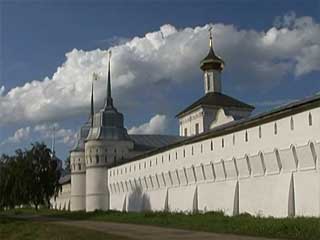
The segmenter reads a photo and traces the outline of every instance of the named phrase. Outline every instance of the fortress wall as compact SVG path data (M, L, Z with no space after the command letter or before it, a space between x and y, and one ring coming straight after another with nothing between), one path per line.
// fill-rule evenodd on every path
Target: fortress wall
M319 215L319 206L320 202L318 181L319 173L317 166L320 150L319 142L320 122L320 110L316 108L245 130L177 147L142 159L109 169L108 173L109 189L112 189L110 206L113 206L113 195L119 194L121 186L133 185L142 189L142 194L146 194L158 192L162 199L167 198L169 210L188 211L199 210L206 211L223 209L228 214L235 214L239 212L249 212L253 214L270 215L279 217L296 214L307 215ZM312 124L309 126L309 114L312 114ZM158 204L162 206L164 200L159 200ZM128 187L124 191L131 191ZM167 194L166 198L162 194Z
M83 173L72 173L71 176L71 193L70 191L71 199L71 211L74 211L85 210L86 202L85 204L86 196L86 176L85 172L81 172Z
M203 183L198 185L198 210L203 212L214 211L222 211L228 215L233 215L238 213L238 201L239 203L238 194L238 185L237 187L238 182L236 181L232 181L216 182L217 183L211 182Z
M248 213L252 215L269 216L280 217L284 217L288 216L289 209L290 201L293 201L292 195L290 199L289 193L292 174L289 173L285 174L281 174L263 177L256 177L244 179L239 182L239 213Z

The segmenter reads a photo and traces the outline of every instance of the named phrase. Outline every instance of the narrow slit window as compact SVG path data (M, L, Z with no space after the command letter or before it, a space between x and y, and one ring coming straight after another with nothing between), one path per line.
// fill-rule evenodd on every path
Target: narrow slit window
M294 121L293 117L291 117L290 122L290 129L293 130L294 130Z
M235 134L233 134L233 145L235 145Z
M221 145L222 143L222 147L223 149L225 145L224 141L224 138L222 138L222 142Z
M274 126L274 134L277 135L278 133L277 123L275 123Z
M313 122L312 115L310 112L308 117L309 121L309 126L312 126Z
M262 129L260 125L259 127L259 137L261 140L262 136Z
M211 141L211 151L213 151L213 141Z
M248 142L248 132L246 130L245 135L245 142Z

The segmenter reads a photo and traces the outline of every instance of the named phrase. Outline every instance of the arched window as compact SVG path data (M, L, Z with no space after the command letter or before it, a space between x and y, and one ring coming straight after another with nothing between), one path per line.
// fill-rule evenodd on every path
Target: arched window
M274 134L277 135L278 131L277 124L275 121L274 126Z
M222 138L222 148L224 148L224 138Z
M309 121L309 126L312 126L313 122L312 115L310 112L308 117Z
M261 140L262 136L262 129L260 125L259 127L259 137Z
M245 142L248 142L248 132L246 130L245 135Z
M290 122L290 129L293 130L294 130L294 121L293 117L291 117Z

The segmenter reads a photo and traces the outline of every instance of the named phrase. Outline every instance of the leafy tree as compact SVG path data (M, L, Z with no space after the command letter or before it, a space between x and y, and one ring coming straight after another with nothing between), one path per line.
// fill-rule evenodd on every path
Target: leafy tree
M46 205L50 208L50 201L51 197L56 196L60 188L59 184L60 170L58 167L58 160L50 155L51 153L45 144L37 142L31 145L31 149L25 150L18 149L13 156L2 155L0 158L0 208L2 209L7 207L12 208L16 206L27 204L33 204L37 210L40 205Z

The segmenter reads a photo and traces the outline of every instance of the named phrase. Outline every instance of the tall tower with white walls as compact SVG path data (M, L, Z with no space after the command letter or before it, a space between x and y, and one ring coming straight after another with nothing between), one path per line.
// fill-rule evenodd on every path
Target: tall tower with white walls
M116 165L120 163L126 159L129 152L134 147L134 143L129 137L126 129L124 126L124 121L123 114L119 113L113 104L113 100L111 94L111 52L109 52L108 74L107 85L107 93L104 107L98 112L94 114L92 124L87 138L85 142L86 175L86 211L103 210L109 209L109 198L107 176L107 171L108 167Z

